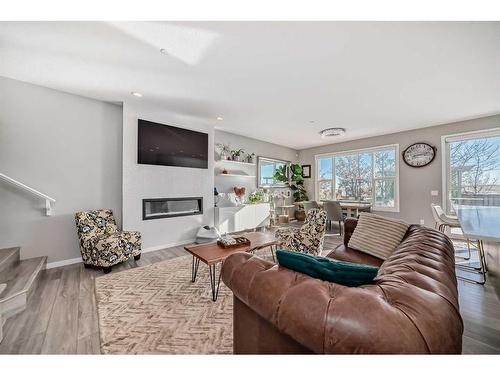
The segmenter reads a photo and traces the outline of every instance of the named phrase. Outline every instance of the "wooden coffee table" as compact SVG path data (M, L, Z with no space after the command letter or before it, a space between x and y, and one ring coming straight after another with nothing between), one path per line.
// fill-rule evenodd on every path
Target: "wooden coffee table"
M193 255L192 268L192 277L191 281L195 283L200 260L209 266L210 281L212 292L212 300L216 301L218 296L221 274L219 269L218 279L216 276L216 268L219 263L222 264L226 258L233 254L241 252L250 252L269 247L274 260L275 258L274 251L279 242L274 233L266 232L247 232L236 235L245 237L249 239L252 244L230 249L225 249L219 246L216 242L212 242L203 244L194 244L185 246L184 249Z

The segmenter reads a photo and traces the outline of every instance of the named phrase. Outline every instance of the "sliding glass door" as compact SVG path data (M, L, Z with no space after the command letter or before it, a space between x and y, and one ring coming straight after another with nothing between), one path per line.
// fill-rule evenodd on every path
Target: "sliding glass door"
M454 205L500 206L500 129L495 131L479 132L444 137L443 141L445 154L445 179L446 187L444 203L447 213L454 214Z

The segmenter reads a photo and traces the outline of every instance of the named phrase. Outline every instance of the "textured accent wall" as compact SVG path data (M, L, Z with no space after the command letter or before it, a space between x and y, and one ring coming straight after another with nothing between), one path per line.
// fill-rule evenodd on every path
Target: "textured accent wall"
M147 107L131 103L124 103L123 110L123 226L124 230L137 230L142 232L143 240L143 248L147 250L158 249L193 241L199 228L204 225L213 225L213 196L214 176L213 169L214 135L213 126L190 119L180 117L159 107ZM207 133L209 141L208 153L209 157L208 169L203 169L150 165L138 165L137 160L137 122L138 118ZM142 221L142 199L149 198L199 197L203 197L203 215L198 215Z

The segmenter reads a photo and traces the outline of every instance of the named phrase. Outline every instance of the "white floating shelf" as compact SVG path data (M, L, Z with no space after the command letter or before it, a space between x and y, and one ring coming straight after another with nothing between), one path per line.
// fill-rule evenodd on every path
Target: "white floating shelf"
M256 178L256 176L249 175L233 174L223 174L221 173L216 176L231 177L237 177L252 178Z
M252 166L256 166L256 163L252 163L244 162L229 160L219 159L221 160L216 160L216 162L223 163L236 164L241 165Z

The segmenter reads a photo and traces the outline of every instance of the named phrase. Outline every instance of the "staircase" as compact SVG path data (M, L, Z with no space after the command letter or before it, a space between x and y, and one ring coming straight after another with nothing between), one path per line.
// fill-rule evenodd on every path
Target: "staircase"
M3 326L6 319L22 311L26 308L26 304L31 292L35 289L36 284L42 272L45 268L47 260L46 256L20 260L20 247L13 247L15 248L0 249L0 342L3 338Z

